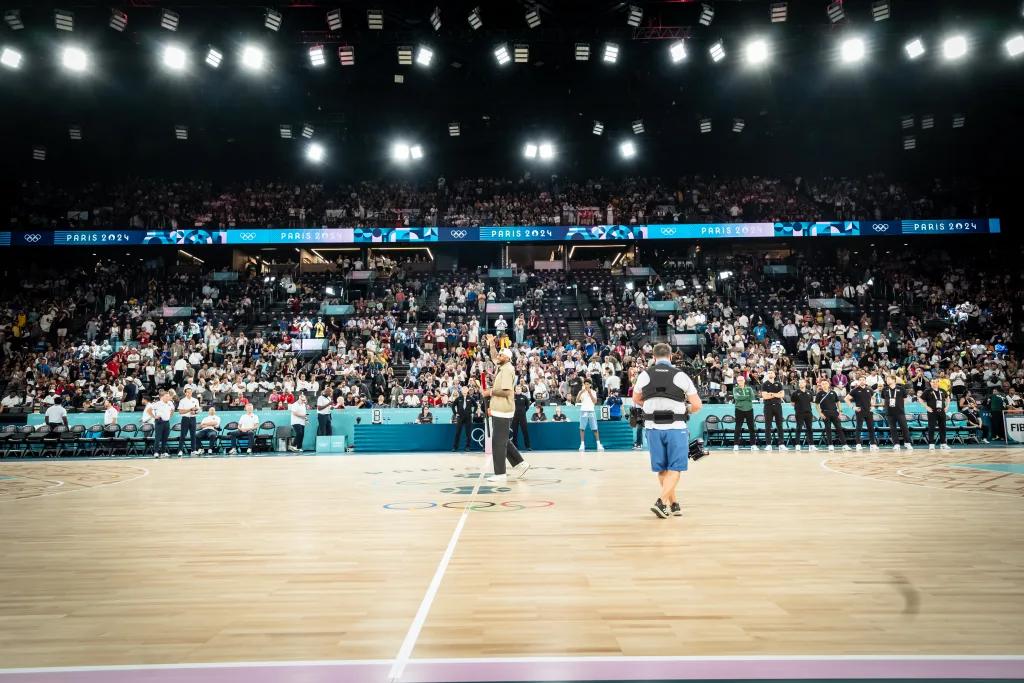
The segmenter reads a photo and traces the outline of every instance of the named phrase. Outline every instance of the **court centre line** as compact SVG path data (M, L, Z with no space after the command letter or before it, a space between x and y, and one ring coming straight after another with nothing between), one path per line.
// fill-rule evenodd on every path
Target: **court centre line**
M397 683L402 677L423 627L467 520L472 507L472 502L464 508L444 553L437 567L415 617L409 628L389 673L388 679L390 683ZM484 451L478 477L469 500L473 502L478 494L480 484L484 477L490 455Z

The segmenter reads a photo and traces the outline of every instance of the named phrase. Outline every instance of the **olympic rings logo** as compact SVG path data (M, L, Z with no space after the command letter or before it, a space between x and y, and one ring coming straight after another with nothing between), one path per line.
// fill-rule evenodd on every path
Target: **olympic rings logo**
M26 242L30 243L34 243L39 242L43 237L39 234L27 234L24 238Z
M453 239L464 239L468 235L467 231L463 230L453 230L450 234Z
M242 233L239 235L240 239L248 241L254 240L257 234L248 232L246 233Z
M540 509L553 507L555 502L544 500L533 500L523 501L511 500L498 503L490 501L466 500L440 503L429 501L402 501L383 504L384 509L391 511L410 511L445 508L454 510L491 511L517 511L527 509Z
M881 223L877 223L872 225L872 229L878 232L886 232L889 228L888 224Z

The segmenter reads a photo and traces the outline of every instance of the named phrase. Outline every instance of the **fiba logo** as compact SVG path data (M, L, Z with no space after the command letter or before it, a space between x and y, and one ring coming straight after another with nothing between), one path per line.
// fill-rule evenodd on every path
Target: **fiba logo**
M467 231L463 230L454 230L450 232L452 239L463 239L467 237Z
M32 233L34 234L29 234L25 235L25 241L29 243L35 243L39 242L42 238L42 234L36 234Z
M886 232L889 228L888 224L882 223L876 223L872 225L872 229L877 232L881 233L882 232Z

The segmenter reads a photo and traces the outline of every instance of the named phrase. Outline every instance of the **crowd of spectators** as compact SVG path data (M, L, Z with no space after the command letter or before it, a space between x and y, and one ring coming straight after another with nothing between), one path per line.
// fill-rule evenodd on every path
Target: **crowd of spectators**
M24 181L15 189L7 221L14 230L51 227L160 229L250 227L285 227L577 225L695 222L749 222L766 221L972 217L991 215L986 194L976 186L936 179L929 182L901 182L876 174L851 178L793 178L689 176L672 179L641 178L574 180L557 177L438 179L429 183L373 182L334 185L272 181L220 184L209 181L144 179L75 185Z

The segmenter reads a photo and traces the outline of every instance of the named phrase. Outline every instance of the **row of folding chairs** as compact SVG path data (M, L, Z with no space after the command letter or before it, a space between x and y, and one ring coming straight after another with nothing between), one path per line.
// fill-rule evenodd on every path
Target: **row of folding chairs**
M704 439L708 446L727 446L748 443L750 430L744 425L737 443L734 438L736 422L733 415L717 416L711 415L704 419ZM947 417L947 439L952 443L966 444L970 442L981 444L980 428L969 423L965 414L956 412ZM928 444L926 413L907 414L909 432L912 443ZM876 440L882 444L892 444L890 425L886 415L877 412L873 414ZM847 438L852 443L867 441L867 433L855 434L855 421L852 416L844 414L840 419ZM788 445L795 444L796 420L793 414L784 417L783 442ZM826 445L825 424L821 418L814 418L813 422L815 445ZM755 437L759 443L765 443L766 434L764 415L756 415L755 420ZM801 441L806 443L806 438L801 434ZM834 434L833 440L838 443Z
M46 425L5 425L0 431L0 455L5 458L12 457L80 457L147 456L155 454L154 426L150 424L103 425L96 424L91 426L79 425L50 427ZM274 421L263 422L252 435L239 437L239 447L259 452L273 452L277 429ZM216 453L224 453L229 449L232 440L231 433L238 429L238 423L232 420L219 431L214 448ZM181 439L181 423L172 425L167 452L178 452ZM205 440L196 448L209 449L210 443ZM184 450L189 451L189 443Z

